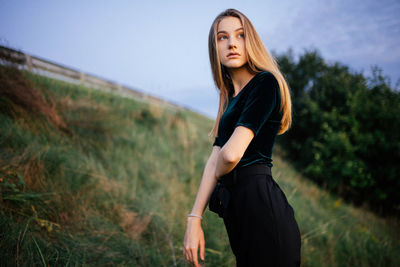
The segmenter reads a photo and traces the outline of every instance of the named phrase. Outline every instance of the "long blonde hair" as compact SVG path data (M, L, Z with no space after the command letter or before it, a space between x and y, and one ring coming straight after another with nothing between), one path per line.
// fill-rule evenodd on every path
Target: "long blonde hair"
M210 29L208 41L209 55L212 73L215 84L219 90L220 95L218 113L213 128L208 135L217 136L219 123L222 115L226 109L228 104L228 97L230 85L230 80L226 69L220 62L217 46L217 28L218 24L223 18L231 16L240 19L244 30L246 52L248 60L247 64L250 72L254 74L263 71L267 71L273 74L277 80L280 88L281 100L280 111L283 110L280 128L277 134L282 134L290 128L292 120L292 105L289 87L283 75L280 71L277 63L273 56L267 50L249 19L242 13L235 9L226 9L216 17Z

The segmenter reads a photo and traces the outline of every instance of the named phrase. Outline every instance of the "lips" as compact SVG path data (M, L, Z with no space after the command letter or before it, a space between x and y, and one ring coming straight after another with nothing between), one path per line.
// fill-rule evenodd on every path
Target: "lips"
M229 53L227 56L228 58L233 57L240 56L240 54L238 53Z

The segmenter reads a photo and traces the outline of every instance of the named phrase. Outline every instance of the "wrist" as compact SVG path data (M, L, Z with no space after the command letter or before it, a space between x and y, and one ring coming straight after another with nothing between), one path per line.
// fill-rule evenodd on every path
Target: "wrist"
M203 219L201 215L199 215L196 213L192 213L188 214L188 218L187 216L188 221L197 221L201 222L202 218Z
M188 216L187 221L188 224L201 225L201 221L203 221L199 218L195 217L189 217Z
M190 221L188 220L196 221L200 221L201 223L202 219L201 218L195 217L189 217L188 215L187 220Z

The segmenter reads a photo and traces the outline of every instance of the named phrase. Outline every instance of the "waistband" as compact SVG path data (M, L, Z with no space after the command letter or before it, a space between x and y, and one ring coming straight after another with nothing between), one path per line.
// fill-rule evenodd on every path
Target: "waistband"
M227 174L220 177L220 182L227 186L231 186L235 185L240 182L241 178L245 176L251 175L264 174L271 176L272 176L271 169L268 165L262 164L257 164L257 163L252 165L236 168L235 168L230 172Z

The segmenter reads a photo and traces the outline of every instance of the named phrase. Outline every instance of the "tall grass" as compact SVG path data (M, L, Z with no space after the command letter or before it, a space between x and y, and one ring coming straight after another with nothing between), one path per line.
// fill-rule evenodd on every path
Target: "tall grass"
M212 141L206 136L212 125L211 120L192 112L168 109L103 92L35 75L19 73L11 78L24 80L22 89L34 91L39 102L50 107L45 110L32 109L27 100L22 104L3 92L0 97L0 236L0 249L2 265L11 266L61 265L120 266L188 266L183 256L182 247L187 215L193 204L205 163L211 150ZM398 223L383 219L344 203L323 191L296 173L281 157L277 146L275 155L273 173L294 208L302 235L302 266L394 266L399 262ZM203 222L206 241L206 266L234 266L235 262L222 221L213 213L206 211ZM3 69L1 80L10 78Z
M302 266L397 266L400 262L400 238L399 222L394 218L382 218L378 217L366 209L357 208L349 203L345 203L342 199L332 195L326 191L322 190L311 181L297 174L293 168L279 156L279 148L274 158L276 169L273 173L275 179L287 196L289 202L293 206L302 236Z

